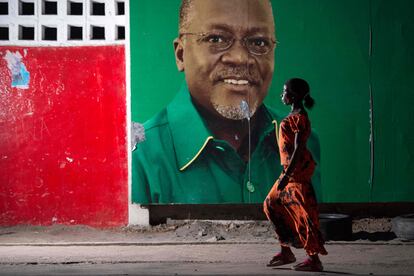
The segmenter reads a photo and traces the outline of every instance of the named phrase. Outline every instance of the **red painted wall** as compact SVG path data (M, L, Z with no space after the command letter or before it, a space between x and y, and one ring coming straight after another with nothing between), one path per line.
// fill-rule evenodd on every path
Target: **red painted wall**
M0 47L0 225L30 224L34 225L65 224L82 224L99 227L127 225L128 221L128 178L127 155L125 62L124 46L101 46L97 47ZM11 88L11 73L4 58L7 50L13 53L17 51L24 56L22 60L30 74L29 89Z

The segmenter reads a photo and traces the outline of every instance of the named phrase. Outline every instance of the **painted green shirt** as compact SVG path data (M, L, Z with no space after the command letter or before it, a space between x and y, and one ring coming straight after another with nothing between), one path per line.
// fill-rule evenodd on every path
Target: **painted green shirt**
M187 86L183 85L181 90L170 104L154 117L144 124L146 138L144 142L139 143L132 155L132 199L133 203L152 204L164 204L173 203L196 204L235 203L261 203L280 174L281 168L277 146L275 126L280 119L275 113L263 105L260 110L263 114L257 146L251 154L250 167L250 184L248 165L226 141L215 139L211 133L206 127L202 118L193 104Z

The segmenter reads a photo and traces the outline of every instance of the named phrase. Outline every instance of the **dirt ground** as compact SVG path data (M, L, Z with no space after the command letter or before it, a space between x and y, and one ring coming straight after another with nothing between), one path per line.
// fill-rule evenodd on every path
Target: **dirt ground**
M196 242L215 242L219 241L236 242L240 241L247 242L275 242L275 235L272 226L266 221L217 221L195 220L167 220L167 223L155 226L142 227L136 226L130 226L118 228L98 229L86 226L67 226L63 225L43 226L26 226L0 227L0 243L47 243L84 242L109 242L113 243L120 242L143 243ZM364 218L353 221L353 241L363 240L378 241L399 241L392 232L390 218Z
M353 220L353 226L352 224L353 232L354 233L356 233L361 231L365 231L370 233L379 232L390 232L392 229L391 218L362 218L364 219Z

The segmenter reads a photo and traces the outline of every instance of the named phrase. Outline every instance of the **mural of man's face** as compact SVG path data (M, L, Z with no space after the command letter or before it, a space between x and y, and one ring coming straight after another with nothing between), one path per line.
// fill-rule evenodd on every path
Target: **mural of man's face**
M230 119L238 120L245 118L239 104L244 100L248 103L252 115L262 103L269 89L274 69L274 49L275 37L274 22L271 7L267 0L195 0L194 5L190 11L188 24L182 35L174 43L178 70L184 71L189 89L194 101L212 114L221 116Z

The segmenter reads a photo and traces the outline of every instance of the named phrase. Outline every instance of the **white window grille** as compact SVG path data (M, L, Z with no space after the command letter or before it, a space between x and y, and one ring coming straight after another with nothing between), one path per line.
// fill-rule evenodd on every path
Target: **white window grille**
M42 40L47 41L57 41L57 27L53 26L42 26Z
M116 1L116 15L125 15L125 2L123 1Z
M8 15L9 11L9 7L8 2L1 2L0 0L0 15Z
M18 1L19 9L19 15L28 16L34 16L35 14L35 0L20 0Z
M121 44L125 43L126 8L127 0L0 0L0 45L45 46L96 45Z
M105 14L105 1L103 1L91 0L90 5L91 3L90 10L90 14L94 16L104 16Z
M35 40L35 27L30 25L19 25L19 34L18 36L19 40Z
M84 15L84 5L83 1L78 1L68 0L67 3L67 14L70 15Z
M68 25L68 40L83 40L84 38L83 33L83 27L81 26Z
M8 41L9 39L9 27L6 25L0 25L0 41Z
M57 15L58 13L58 1L42 0L42 15Z

